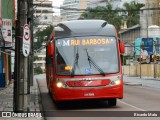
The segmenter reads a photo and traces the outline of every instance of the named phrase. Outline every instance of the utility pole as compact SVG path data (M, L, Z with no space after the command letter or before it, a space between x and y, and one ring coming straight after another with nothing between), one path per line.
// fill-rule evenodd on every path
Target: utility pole
M154 18L153 16L154 24L154 25L158 25L159 26L160 25L159 22L159 18L160 14L159 16L159 10L155 10L154 13ZM159 6L160 0L154 0L154 4L155 8L159 8Z
M142 62L141 58L142 60L141 55L141 49L140 52L140 80L142 77L142 65L141 67L142 63Z
M26 57L24 56L22 51L23 33L23 25L27 23L28 13L27 15L28 9L28 5L27 0L19 0L17 1L18 9L16 25L16 39L15 44L16 42L15 51L15 73L14 90L14 102L13 100L14 106L14 112L25 112L29 111L29 91L28 72L28 57Z

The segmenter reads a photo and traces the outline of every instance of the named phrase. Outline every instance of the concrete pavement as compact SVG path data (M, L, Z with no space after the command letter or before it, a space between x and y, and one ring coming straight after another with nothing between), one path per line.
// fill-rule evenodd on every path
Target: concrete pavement
M1 114L0 116L2 115L2 112L12 112L13 110L13 84L14 83L10 84L5 88L2 89L1 87L0 92L0 114ZM38 113L40 112L39 97L39 90L37 84L37 83L34 79L34 84L30 89L30 111L32 111L34 113ZM23 118L17 117L13 118L7 117L0 117L0 119L1 120L23 120L21 119L26 120L43 120L43 117L37 117Z
M136 85L143 86L147 87L156 88L160 89L160 80L155 79L151 77L142 77L140 80L140 77L130 77L125 75L123 76L124 82L124 84L127 85Z
M6 87L7 88L0 89L0 112L5 111L13 111L13 84L11 84ZM124 79L124 84L127 85L139 85L147 87L156 88L160 89L160 81L158 80L156 80L152 78L144 78L140 79L139 77L129 77L124 75L123 77ZM31 90L30 101L30 110L32 111L39 112L41 108L40 109L39 99L40 101L39 96L39 91L36 80L37 78L41 78L45 79L45 75L43 74L44 75L39 75L35 76L34 85L30 90ZM42 120L45 118L36 117L38 118L0 118L0 120L19 120L23 119L24 120L24 119L29 120Z

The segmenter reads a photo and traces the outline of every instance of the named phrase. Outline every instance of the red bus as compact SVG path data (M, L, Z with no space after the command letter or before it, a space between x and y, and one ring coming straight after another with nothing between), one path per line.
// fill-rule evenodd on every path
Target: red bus
M114 26L109 24L103 20L75 20L63 22L57 25L53 30L48 42L46 49L46 72L47 84L49 92L54 100L58 102L61 101L75 100L94 99L98 99L107 100L110 106L115 106L117 102L117 98L122 99L123 97L123 80L122 73L121 56L124 52L124 43L119 41L116 30Z

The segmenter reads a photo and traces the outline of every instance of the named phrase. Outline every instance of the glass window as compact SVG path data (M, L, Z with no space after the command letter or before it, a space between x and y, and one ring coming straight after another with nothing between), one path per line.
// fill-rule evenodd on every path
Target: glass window
M69 38L57 39L56 42L56 71L58 75L69 75L72 73L74 73L74 75L84 75L101 74L102 72L107 74L108 73L115 73L119 72L119 67L117 49L117 43L115 37L94 36L88 36L90 37L77 37Z

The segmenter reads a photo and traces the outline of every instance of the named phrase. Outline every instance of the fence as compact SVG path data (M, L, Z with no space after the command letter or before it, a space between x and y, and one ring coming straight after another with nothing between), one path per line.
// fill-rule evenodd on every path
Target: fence
M129 76L134 76L138 77L136 76L143 77L152 77L157 79L160 80L160 64L136 64L136 65L134 64L132 65L127 65L123 66L123 74Z

